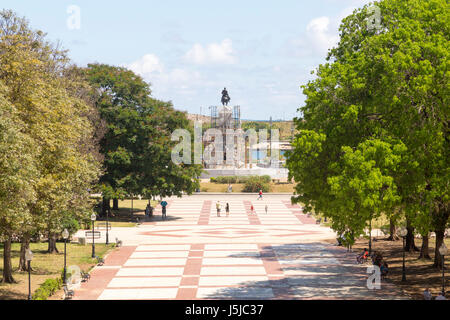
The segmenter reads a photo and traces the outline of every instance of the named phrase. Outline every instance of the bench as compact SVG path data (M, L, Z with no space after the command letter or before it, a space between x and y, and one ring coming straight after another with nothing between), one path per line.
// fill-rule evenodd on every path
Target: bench
M64 300L68 300L72 299L74 295L74 291L69 289L66 284L65 286L64 284L63 289L64 287Z
M85 233L85 237L88 239L92 239L92 238L96 239L100 239L101 237L101 232L99 231L86 231Z
M97 262L99 266L103 266L105 262L104 259L97 256L96 255Z
M81 274L82 282L86 282L91 279L89 278L91 277L89 273L86 273L82 271Z
M97 225L97 229L104 229L110 231L112 227L111 228L111 223L109 222L99 222Z

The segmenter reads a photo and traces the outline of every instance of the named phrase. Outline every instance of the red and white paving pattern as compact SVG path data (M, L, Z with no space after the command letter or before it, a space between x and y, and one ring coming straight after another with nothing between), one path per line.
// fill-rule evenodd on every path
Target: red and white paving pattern
M164 221L158 216L137 228L115 228L109 238L116 236L123 241L123 247L107 256L104 266L95 268L91 273L91 280L76 290L74 299L85 300L155 300L238 299L392 299L403 298L398 289L391 285L383 282L381 290L368 290L366 284L366 267L355 265L355 256L343 249L322 242L326 239L335 239L336 235L330 229L316 225L314 220L302 214L300 206L290 204L289 196L267 195L264 200L256 200L256 196L223 195L217 196L198 195L169 201L168 220ZM216 200L221 200L222 208L221 216L217 217ZM230 205L231 212L228 218L223 210L227 201ZM257 214L251 214L250 208L252 203ZM266 204L269 208L268 214L264 213Z

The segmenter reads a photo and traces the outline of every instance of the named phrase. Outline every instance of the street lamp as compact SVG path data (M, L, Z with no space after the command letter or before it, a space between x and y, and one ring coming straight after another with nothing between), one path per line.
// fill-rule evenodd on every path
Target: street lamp
M108 233L109 225L109 213L110 209L107 209L106 212L106 245L110 244L109 243L109 231Z
M448 250L444 242L443 242L439 249L439 253L441 254L442 258L442 296L446 297L445 296L445 273L444 269L445 265L444 261L445 255L446 255L448 254Z
M33 254L31 250L28 248L25 253L25 260L27 261L28 271L28 276L29 274L28 281L29 289L28 300L32 300L31 291L31 262L33 258Z
M402 282L406 282L406 275L405 258L405 243L407 232L408 231L404 228L402 228L401 230L400 228L399 234L403 239L403 259L402 276Z
M95 225L96 215L94 212L91 216L92 226L92 258L95 258L95 237L94 239Z
M69 237L69 233L67 229L64 229L62 235L64 239L64 271L63 280L63 284L66 284L66 248L67 240Z

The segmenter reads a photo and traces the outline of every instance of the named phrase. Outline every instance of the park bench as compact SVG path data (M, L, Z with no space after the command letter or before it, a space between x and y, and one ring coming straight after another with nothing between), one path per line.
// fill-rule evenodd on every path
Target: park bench
M86 231L85 234L86 239L92 239L94 236L94 239L100 239L101 237L101 232L99 231Z
M96 255L97 262L99 266L103 266L105 262L104 259L97 256Z
M88 273L86 273L82 271L81 274L82 282L88 282L86 281L90 280L90 274Z
M97 225L97 229L102 229L110 231L112 227L111 228L111 223L109 222L99 222Z
M74 295L74 291L69 289L66 284L65 286L64 284L63 289L64 287L64 300L68 300L72 299Z

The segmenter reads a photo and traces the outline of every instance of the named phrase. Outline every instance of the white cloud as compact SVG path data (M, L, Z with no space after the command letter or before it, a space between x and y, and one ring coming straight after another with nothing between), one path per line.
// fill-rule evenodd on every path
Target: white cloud
M320 17L315 19L311 20L306 29L307 33L307 37L311 44L317 52L326 52L330 48L334 46L338 43L339 39L336 28L332 28L330 24L330 19L327 17Z
M190 99L190 97L195 96L202 83L204 82L200 72L186 68L167 68L155 54L147 54L132 63L124 65L125 67L142 76L147 82L151 83L151 85L153 96L160 99L171 100L173 96L181 96L186 99Z
M324 16L315 18L308 23L305 31L297 37L290 39L285 48L287 50L287 54L292 56L311 57L325 57L329 49L336 46L339 41L339 27L342 21L342 19L351 14L357 7L351 6L342 10L337 16L331 17Z
M201 78L201 74L197 71L191 71L186 69L176 68L166 73L162 74L160 78L161 82L166 84L175 85L183 87L188 87L188 85L194 83L198 82Z
M236 62L236 58L235 57L231 39L225 39L220 43L212 43L206 46L202 46L201 44L196 44L185 54L184 59L190 63L199 64L232 64Z
M164 69L164 67L157 56L153 54L147 54L142 57L136 61L127 66L129 69L138 74L144 77L151 74L156 73L162 73Z

